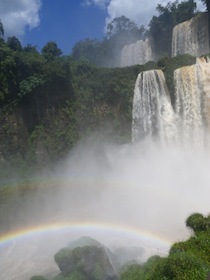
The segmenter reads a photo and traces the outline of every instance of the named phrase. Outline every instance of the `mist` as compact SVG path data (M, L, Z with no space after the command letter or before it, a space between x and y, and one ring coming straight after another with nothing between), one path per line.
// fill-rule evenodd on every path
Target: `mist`
M45 275L58 274L58 269L55 264L53 258L58 249L67 245L70 241L82 236L91 236L112 249L122 246L139 246L145 248L145 253L139 261L145 261L150 255L157 254L166 255L171 244L185 239L191 234L185 226L185 219L194 212L200 212L206 215L209 210L209 196L208 183L210 179L209 167L210 165L209 150L202 150L186 149L176 145L169 145L151 144L146 141L134 144L120 145L113 144L103 136L96 138L92 137L81 141L66 158L63 162L59 162L54 169L32 179L30 183L34 187L26 195L22 194L20 189L16 199L20 201L14 213L8 215L8 221L9 229L26 228L55 223L84 224L96 224L104 225L104 230L90 229L92 228L64 231L58 231L57 235L50 232L36 236L29 236L12 241L5 245L0 246L1 263L0 268L1 273L0 280L28 279L33 275L41 272ZM127 228L135 229L136 234L129 233ZM141 232L148 232L148 237L142 236ZM113 225L120 229L116 230L110 229Z

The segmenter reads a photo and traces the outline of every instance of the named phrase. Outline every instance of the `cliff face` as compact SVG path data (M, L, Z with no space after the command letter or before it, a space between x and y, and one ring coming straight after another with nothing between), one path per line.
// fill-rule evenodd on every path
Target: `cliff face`
M208 18L208 14L206 13L202 13L193 18L188 21L181 23L174 27L173 31L172 40L172 56L176 56L180 54L189 54L197 57L205 54L209 53L210 49L209 48L209 37Z

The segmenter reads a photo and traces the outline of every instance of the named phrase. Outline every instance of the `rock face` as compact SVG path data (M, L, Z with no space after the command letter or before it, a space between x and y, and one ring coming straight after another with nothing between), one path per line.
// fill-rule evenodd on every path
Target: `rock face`
M71 248L64 248L58 251L58 252L55 256L55 260L62 274L62 275L66 276L77 275L82 279L99 280L97 279L104 280L113 280L118 279L114 272L114 270L111 264L105 248L92 245L89 246L77 247L73 249Z
M175 26L173 30L172 41L172 55L173 57L181 54L189 54L197 57L205 54L209 53L210 49L209 48L209 41L208 18L208 14L206 13L201 13L189 20L179 24Z
M139 64L141 65L146 63L149 61L153 61L155 60L155 56L153 48L153 40L150 38L148 38L144 40L140 40L135 43L128 45L124 46L124 47L121 52L121 67L124 67Z
M133 116L132 137L133 143L146 137L152 139L156 139L161 142L169 140L175 141L187 147L191 146L200 148L205 146L208 141L210 126L210 63L208 59L200 58L194 65L182 67L174 71L174 89L175 103L173 108L171 104L164 76L161 70L152 70L140 73L137 79L134 92L133 105Z

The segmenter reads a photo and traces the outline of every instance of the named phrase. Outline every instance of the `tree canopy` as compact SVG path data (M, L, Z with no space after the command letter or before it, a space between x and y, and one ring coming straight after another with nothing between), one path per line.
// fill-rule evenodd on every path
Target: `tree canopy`
M59 49L56 42L52 41L48 42L42 49L42 55L48 60L52 60L57 57L59 57L62 53L61 49Z
M0 19L0 38L3 38L4 36L4 29L2 21Z

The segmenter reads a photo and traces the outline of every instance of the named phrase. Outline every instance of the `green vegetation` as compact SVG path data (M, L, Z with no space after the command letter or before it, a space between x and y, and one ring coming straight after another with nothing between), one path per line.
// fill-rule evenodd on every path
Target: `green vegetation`
M0 142L2 174L6 174L9 165L11 171L12 166L26 167L25 172L29 169L33 169L36 164L41 167L39 163L48 165L66 154L82 136L105 129L108 136L113 140L121 143L130 141L131 114L132 106L133 90L137 74L141 71L151 69L155 66L154 62L145 65L125 68L100 68L87 61L75 61L69 56L61 56L59 49L55 43L49 42L43 49L41 54L37 52L35 47L30 46L12 49L3 40L0 44L0 55L1 59L0 68L0 125L1 142Z
M36 167L51 166L54 162L65 156L80 138L102 130L110 140L119 143L130 142L131 131L133 90L137 76L139 72L156 68L161 68L165 72L168 84L173 97L173 70L181 66L195 63L195 58L187 55L180 56L175 58L165 57L156 63L152 62L143 65L121 68L106 68L98 67L85 60L76 61L70 56L62 56L60 51L55 42L49 42L43 49L41 54L37 52L35 47L29 45L24 48L10 47L3 40L0 44L0 56L1 60L0 67L0 131L1 139L0 143L1 157L0 165L1 165L0 173L5 176L14 168L18 166L20 173L28 173ZM12 40L18 44L17 40Z
M14 167L19 167L21 174L23 170L26 174L36 166L49 166L62 157L64 157L80 138L100 130L107 134L109 139L118 143L130 142L132 102L133 92L136 78L139 72L155 68L161 68L165 73L173 102L173 72L177 67L193 64L196 58L186 55L174 58L166 56L156 63L150 61L145 65L139 65L123 68L105 68L101 66L114 66L120 55L120 51L125 44L129 44L150 35L154 37L158 34L157 47L162 49L162 53L170 53L163 48L168 46L164 40L170 38L172 27L176 24L191 17L195 12L196 5L193 0L189 0L180 3L176 1L165 6L157 5L159 16L153 17L150 23L150 30L145 30L144 26L139 27L133 22L124 16L116 18L108 24L106 36L102 42L95 40L88 39L78 42L74 47L71 56L64 56L55 41L48 42L39 53L34 46L29 45L22 47L21 42L15 37L9 37L5 42L3 24L0 20L0 133L1 137L0 144L0 175L5 175ZM159 42L164 46L158 46Z
M145 264L139 265L133 265L128 267L121 275L120 279L125 280L133 280L137 279L146 280L154 280L152 279L161 280L189 280L187 279L196 280L206 280L207 275L210 270L210 250L209 246L210 242L210 214L206 217L199 213L195 213L187 218L186 222L186 226L192 230L192 237L185 241L173 244L169 252L169 256L164 258L156 256L150 258Z

